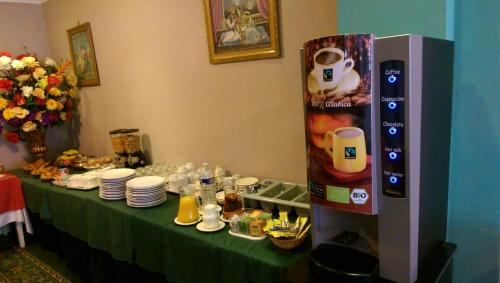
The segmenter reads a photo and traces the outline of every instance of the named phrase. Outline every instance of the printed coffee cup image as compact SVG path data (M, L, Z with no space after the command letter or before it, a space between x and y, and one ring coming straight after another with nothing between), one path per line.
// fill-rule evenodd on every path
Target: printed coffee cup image
M344 53L341 49L332 47L324 48L317 51L313 57L314 61L314 68L311 72L315 77L320 89L324 91L334 89L342 78L342 77L353 69L354 65L354 60L350 58L344 59Z
M332 131L325 132L324 140L331 140L332 145L324 148L325 150L332 159L334 169L341 172L348 173L357 173L363 171L366 167L366 146L364 132L362 129L355 127L342 127Z

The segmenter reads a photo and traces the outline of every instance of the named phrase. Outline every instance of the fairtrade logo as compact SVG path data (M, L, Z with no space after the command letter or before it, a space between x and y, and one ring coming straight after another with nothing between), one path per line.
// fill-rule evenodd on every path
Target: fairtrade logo
M332 81L333 79L333 69L324 69L323 72L323 81L325 82Z
M345 147L345 159L356 159L356 147Z

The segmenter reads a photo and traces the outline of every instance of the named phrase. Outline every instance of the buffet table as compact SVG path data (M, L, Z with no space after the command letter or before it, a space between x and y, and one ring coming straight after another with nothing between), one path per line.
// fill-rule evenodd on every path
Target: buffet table
M44 183L21 170L11 172L22 179L26 205L31 212L40 214L40 218L47 220L58 229L86 242L90 247L107 252L115 259L138 265L147 270L164 274L168 282L287 282L286 273L306 257L311 247L309 243L292 251L287 251L277 248L267 239L260 241L252 241L228 235L228 224L223 230L213 233L204 233L196 230L194 226L177 226L173 221L177 213L178 205L178 196L169 194L166 202L156 207L148 208L132 208L127 206L125 201L106 201L98 197L98 190L86 191L70 190Z

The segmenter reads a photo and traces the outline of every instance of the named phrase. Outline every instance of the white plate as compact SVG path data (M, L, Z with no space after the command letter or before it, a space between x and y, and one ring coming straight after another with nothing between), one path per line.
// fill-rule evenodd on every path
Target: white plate
M164 195L165 191L163 188L158 188L160 189L148 190L141 190L139 191L127 189L127 194L136 195L154 195L163 193Z
M165 184L165 179L164 177L156 176L144 176L142 177L137 177L130 180L126 183L126 187L130 187L136 189L147 189L153 187L157 187L162 185Z
M204 222L201 222L196 225L196 229L203 232L213 232L218 231L224 228L225 227L225 223L223 221L219 221L219 226L215 228L208 228Z
M164 196L158 196L160 197L152 198L143 198L139 199L137 198L133 198L127 197L127 202L138 203L138 204L145 203L153 202L161 200L167 198Z
M96 185L91 185L86 187L84 186L77 187L67 186L66 188L70 189L81 190L92 190L98 188L98 186Z
M108 200L122 200L126 198L124 197L108 197L99 195L101 199Z
M162 199L157 201L144 203L137 203L131 202L127 200L127 205L133 207L141 208L155 206L164 203L166 200L166 198Z
M174 220L174 223L178 225L184 226L188 226L193 225L197 223L203 219L200 217L195 221L190 223L186 223L180 222L178 221L177 216Z
M231 221L224 218L224 215L221 214L220 216L220 220L222 220L224 222L228 223Z
M125 179L130 177L134 175L136 171L134 169L126 168L120 168L118 169L113 169L105 171L100 174L100 178L104 180L112 180Z
M257 241L265 239L266 237L265 235L258 237L247 235L242 234L238 233L235 233L230 230L229 229L229 234L233 236L243 238L245 239Z

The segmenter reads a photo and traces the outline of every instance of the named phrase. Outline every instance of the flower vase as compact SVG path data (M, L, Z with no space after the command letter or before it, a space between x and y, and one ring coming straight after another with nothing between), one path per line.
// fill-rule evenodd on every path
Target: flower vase
M28 140L30 144L30 149L31 153L38 157L36 158L38 159L44 159L44 157L48 149L48 148L45 143L45 132L38 129L28 133Z

